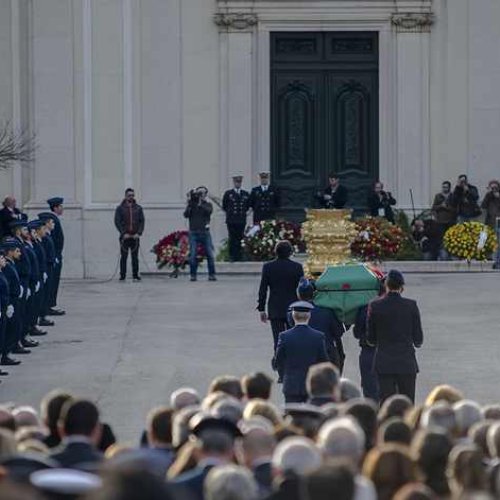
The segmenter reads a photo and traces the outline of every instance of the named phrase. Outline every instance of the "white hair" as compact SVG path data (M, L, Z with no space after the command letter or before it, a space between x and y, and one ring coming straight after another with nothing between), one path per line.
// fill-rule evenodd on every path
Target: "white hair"
M170 399L170 406L175 410L179 410L188 406L196 405L200 403L200 397L198 393L195 389L188 387L184 387L176 390L171 394Z
M421 418L421 427L428 430L437 428L443 430L447 433L450 434L454 432L456 427L456 417L452 407L446 402L440 401L430 407L425 409Z
M272 463L274 469L284 472L292 471L298 474L302 474L315 469L321 465L321 455L314 442L307 438L303 437L288 437L278 444L273 454Z
M365 434L359 425L351 417L342 417L328 421L320 428L317 439L318 445L325 455L332 458L339 457L350 459L357 465L363 456L365 449Z
M39 417L37 411L33 407L29 406L20 406L12 409L12 414L15 420L17 428L30 426L31 427L39 427L42 425Z
M469 430L474 424L483 420L481 406L476 402L469 400L463 400L453 404L453 411L454 411L457 429L461 436L466 435Z
M250 471L245 468L231 464L219 466L212 469L207 476L204 487L205 495L206 500L257 500L259 493L257 483Z

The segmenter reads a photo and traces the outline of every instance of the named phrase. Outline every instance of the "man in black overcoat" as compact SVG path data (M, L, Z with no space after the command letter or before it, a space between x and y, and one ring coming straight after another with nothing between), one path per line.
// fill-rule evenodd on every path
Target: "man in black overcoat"
M404 394L414 401L415 395L416 376L419 370L414 349L419 347L424 343L419 310L415 301L401 297L404 287L404 277L399 271L390 270L386 279L386 287L387 293L384 297L372 301L369 306L367 325L367 340L368 344L376 347L374 363L374 369L377 375L379 386L379 394L381 403L393 394Z
M260 318L263 323L270 321L272 330L275 350L277 345L279 333L288 329L287 318L287 313L289 305L296 300L296 290L299 283L300 279L304 274L303 269L301 264L290 259L293 252L291 244L287 241L280 241L275 248L276 259L263 265L258 297L258 304L257 309L260 314ZM266 311L266 301L267 303L267 314Z

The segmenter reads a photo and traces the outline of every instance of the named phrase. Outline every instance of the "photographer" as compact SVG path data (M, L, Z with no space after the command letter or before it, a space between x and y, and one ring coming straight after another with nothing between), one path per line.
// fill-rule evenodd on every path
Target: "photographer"
M210 220L213 209L212 204L207 200L208 194L208 189L202 186L192 190L188 194L188 199L187 206L184 212L184 217L189 219L189 233L190 255L189 261L190 267L191 281L197 281L197 269L198 265L197 254L197 249L198 245L202 246L207 257L209 277L209 281L216 281L213 244L209 228Z
M484 198L482 202L481 206L486 212L485 223L493 229L497 228L496 227L496 221L497 217L500 217L500 182L496 180L493 180L489 182L487 189L487 193Z
M383 217L393 224L394 222L394 214L392 208L392 206L396 205L396 201L390 192L384 190L384 186L382 182L378 181L374 183L373 191L368 196L368 204L369 212L372 217Z
M343 209L347 203L349 194L347 189L345 186L341 185L339 176L335 173L329 173L329 185L322 191L318 191L315 197L321 208L330 209Z
M468 183L468 179L466 175L460 175L453 194L453 202L457 209L458 221L459 223L468 221L481 215L481 210L478 205L479 195L476 187Z

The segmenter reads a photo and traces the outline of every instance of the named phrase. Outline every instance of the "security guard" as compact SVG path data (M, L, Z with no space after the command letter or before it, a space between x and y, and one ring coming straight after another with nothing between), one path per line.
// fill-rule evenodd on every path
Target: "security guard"
M325 337L323 333L308 326L312 311L314 307L310 302L298 301L290 305L295 326L280 334L276 353L275 362L280 378L283 382L283 392L286 403L301 403L307 401L306 379L309 368L314 364L325 362L329 360L326 348Z
M226 214L226 223L228 231L229 247L229 255L231 261L241 261L241 242L243 238L246 224L246 219L250 201L250 194L241 188L243 179L243 175L236 175L232 177L233 183L233 189L228 190L223 194L222 207Z
M21 281L15 265L21 257L21 252L20 243L15 238L7 238L2 243L2 250L5 256L6 264L3 270L4 276L7 280L9 288L9 303L6 309L6 315L7 321L6 325L5 344L1 359L0 364L9 366L21 364L19 361L10 357L10 353L28 354L30 351L26 349L19 349L18 338L20 327L20 312L17 307L22 296Z
M64 234L60 218L64 211L64 199L61 197L54 197L47 200L55 225L51 235L54 242L56 254L55 261L53 285L49 297L49 308L48 315L53 316L60 316L65 314L65 311L56 307L63 262Z
M258 224L262 221L275 219L277 210L281 207L281 201L280 192L278 188L270 184L270 177L269 172L259 172L260 181L260 185L252 189L250 197L250 206L253 211L253 221L254 225Z

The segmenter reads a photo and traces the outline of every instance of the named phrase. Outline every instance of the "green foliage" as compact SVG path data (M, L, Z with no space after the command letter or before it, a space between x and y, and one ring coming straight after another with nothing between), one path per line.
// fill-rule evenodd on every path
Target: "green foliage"
M403 210L397 210L395 213L395 223L404 231L404 240L398 252L394 258L399 261L411 261L422 260L423 258L422 252L414 242L411 235L411 227L409 218ZM423 218L425 213L424 211L416 217L419 218Z
M220 262L227 262L230 260L229 255L229 246L228 239L224 239L221 243L218 253L216 257L216 260Z

